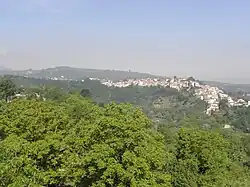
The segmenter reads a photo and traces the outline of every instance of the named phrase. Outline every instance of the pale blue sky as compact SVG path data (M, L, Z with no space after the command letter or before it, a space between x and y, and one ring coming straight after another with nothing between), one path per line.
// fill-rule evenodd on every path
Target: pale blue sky
M0 0L0 64L14 69L37 68L65 65L88 68L99 68L129 70L147 72L164 75L193 76L203 79L250 79L248 71L250 67L250 0L129 0Z

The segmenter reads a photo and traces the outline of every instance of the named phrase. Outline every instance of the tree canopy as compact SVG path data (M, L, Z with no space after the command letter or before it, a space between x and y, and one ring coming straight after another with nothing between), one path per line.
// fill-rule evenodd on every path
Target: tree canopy
M0 116L0 129L2 133L0 144L0 179L2 186L41 186L50 185L89 186L170 186L170 175L163 170L168 160L168 155L165 149L164 141L161 135L149 129L150 121L140 110L125 104L120 105L114 104L106 105L104 109L92 104L88 101L73 97L68 99L66 104L58 105L52 102L47 102L36 100L17 100L10 103L7 108L4 108ZM80 119L76 121L70 114L71 109L67 107L68 103L72 104L72 98L75 102L78 99L80 107L79 109L84 108L84 111L78 111ZM95 115L85 115L89 112Z
M6 87L2 86L2 97L0 101L0 186L8 186L13 187L17 186L78 187L123 187L145 187L149 186L164 187L228 187L250 187L250 154L249 133L245 132L249 125L250 108L228 108L221 103L221 111L209 116L204 113L206 107L205 103L184 90L179 92L170 88L152 87L144 88L133 86L126 88L108 88L96 82L93 83L89 80L71 85L72 91L56 86L40 85L30 88L21 87L18 91L26 97L17 98L11 97L10 102L6 102L6 98L17 92L12 82L4 80ZM225 123L233 126L228 129L224 128Z
M0 78L0 99L5 99L7 101L9 97L14 95L16 90L16 85L9 79L4 78Z

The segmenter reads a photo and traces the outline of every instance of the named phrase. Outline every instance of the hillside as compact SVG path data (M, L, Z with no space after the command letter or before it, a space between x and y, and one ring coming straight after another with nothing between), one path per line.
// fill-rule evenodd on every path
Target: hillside
M50 68L38 70L32 70L32 69L20 71L0 71L0 75L8 74L9 75L23 76L37 78L53 79L57 80L59 79L63 80L68 79L76 80L80 79L89 78L89 77L102 79L117 80L132 78L138 78L155 77L155 76L150 74L144 73L132 72L128 71L112 70L91 69L77 68L71 67L62 66L58 67Z
M30 88L39 87L45 85L49 87L57 87L68 91L71 90L78 90L85 88L92 90L94 89L97 96L99 102L105 102L110 99L107 86L111 89L117 88L117 90L121 90L121 88L131 87L152 87L156 88L158 87L171 88L175 89L179 91L184 90L188 91L192 95L194 95L198 98L205 101L208 105L207 109L207 113L211 113L213 111L219 110L219 106L222 99L227 102L229 106L249 106L250 102L247 102L250 100L249 96L248 96L243 93L237 93L237 90L229 94L219 87L206 84L203 83L190 77L186 79L174 77L175 78L152 78L128 79L117 81L113 81L109 79L104 80L102 79L91 79L71 80L65 79L45 78L47 79L22 76L9 76L18 87ZM125 95L121 93L117 95L119 101L123 102L127 102L126 97L127 99L128 95L132 96L132 101L135 94L128 93L125 91ZM117 101L117 99L111 98L113 99Z

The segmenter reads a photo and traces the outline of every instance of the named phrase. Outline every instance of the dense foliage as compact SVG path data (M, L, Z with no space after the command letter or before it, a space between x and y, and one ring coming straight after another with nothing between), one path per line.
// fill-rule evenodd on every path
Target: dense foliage
M0 78L0 99L5 99L3 100L8 101L9 97L13 96L15 94L16 88L15 84L9 79L4 78Z
M246 187L250 186L250 135L243 130L248 127L249 113L247 108L241 108L229 109L225 108L212 116L207 116L204 112L206 104L184 91L178 92L174 89L157 87L145 88L136 87L120 88L108 88L95 82L87 81L71 84L72 89L66 90L60 87L50 87L44 84L33 87L15 87L12 81L4 79L1 83L1 94L4 95L0 103L0 186L46 186L50 187L71 186L83 187L87 186L114 187L124 186L129 187L159 186L188 187ZM236 129L223 129L225 124L232 124ZM12 97L16 92L24 96L17 98ZM9 97L13 98L9 103L5 99Z

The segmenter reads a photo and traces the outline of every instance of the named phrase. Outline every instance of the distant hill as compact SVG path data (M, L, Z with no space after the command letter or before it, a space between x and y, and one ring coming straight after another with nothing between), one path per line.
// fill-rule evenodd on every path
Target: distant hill
M250 84L240 84L230 83L226 83L214 81L200 81L203 83L208 85L213 86L220 88L225 91L228 92L235 92L240 91L248 93L250 93Z
M110 70L92 69L76 68L63 66L59 66L61 67L50 68L39 70L32 70L32 69L20 71L12 71L8 70L2 71L0 73L2 75L6 74L20 76L24 76L38 78L43 78L47 79L52 78L61 78L77 80L77 79L90 78L90 77L95 78L114 80L128 79L131 78L138 78L157 77L155 76L147 73L129 72L131 71Z
M11 69L9 69L4 66L0 65L0 71L9 71Z

